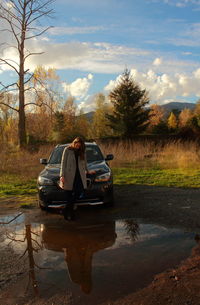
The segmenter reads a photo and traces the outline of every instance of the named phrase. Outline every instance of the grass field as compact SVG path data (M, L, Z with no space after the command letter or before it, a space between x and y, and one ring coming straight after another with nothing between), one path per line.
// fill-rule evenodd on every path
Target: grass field
M114 183L119 185L128 184L135 184L174 187L200 188L200 161L199 144L194 142L171 142L167 143L163 146L158 143L146 142L119 142L116 144L100 144L105 155L112 152L116 158L109 164L112 166L114 177ZM38 163L40 158L47 158L53 146L46 146L41 148L38 152L31 153L27 151L22 151L12 150L0 152L0 197L13 196L35 196L37 192L36 189L36 182L37 176L43 166Z
M128 167L130 168L113 168L114 178L114 183L119 185L128 184L154 185L155 186L177 187L192 188L200 188L200 170L189 169L185 170L179 169L137 169Z

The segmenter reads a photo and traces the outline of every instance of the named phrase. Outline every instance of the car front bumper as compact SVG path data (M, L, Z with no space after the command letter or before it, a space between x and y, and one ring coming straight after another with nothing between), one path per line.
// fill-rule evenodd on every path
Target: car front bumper
M85 194L83 199L80 199L75 202L75 204L80 206L85 205L95 205L104 204L108 203L112 201L113 191L113 185L111 181L108 182L96 183L91 186L85 190ZM38 194L40 205L44 207L59 208L65 207L67 203L67 199L66 192L62 189L56 185L48 186L38 185L37 190L38 188Z

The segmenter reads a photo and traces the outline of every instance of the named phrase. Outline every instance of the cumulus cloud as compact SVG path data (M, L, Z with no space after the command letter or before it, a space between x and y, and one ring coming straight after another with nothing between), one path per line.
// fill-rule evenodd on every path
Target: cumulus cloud
M92 74L88 74L88 76L84 78L79 78L77 79L73 82L71 84L65 83L62 84L64 92L65 92L71 95L76 98L81 99L83 99L87 97L89 88L90 88L92 82L93 76Z
M182 101L185 97L192 96L198 98L200 95L199 80L200 82L200 68L189 74L179 73L173 75L165 74L167 73L159 74L152 70L149 70L144 73L137 71L139 70L133 69L131 70L131 74L134 80L139 84L142 89L146 89L148 92L152 103L163 104L170 101L177 101L177 97L182 97ZM105 86L104 91L108 92L114 88L119 82L121 76L119 75L116 80L112 80Z
M94 110L96 106L95 99L95 95L91 95L87 96L84 100L80 101L80 102L78 106L78 109L80 109L84 110L84 113L91 112L89 111L94 111Z

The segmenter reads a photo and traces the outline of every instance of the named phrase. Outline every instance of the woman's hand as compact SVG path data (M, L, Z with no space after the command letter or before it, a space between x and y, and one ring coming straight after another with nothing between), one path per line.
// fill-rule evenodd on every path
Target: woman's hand
M60 187L63 188L64 188L64 184L65 180L63 176L61 176L60 179Z

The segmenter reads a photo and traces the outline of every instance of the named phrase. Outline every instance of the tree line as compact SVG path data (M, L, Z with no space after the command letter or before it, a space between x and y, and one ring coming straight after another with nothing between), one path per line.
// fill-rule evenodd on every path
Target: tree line
M94 96L95 109L90 117L81 110L78 109L75 99L70 95L65 101L57 94L55 89L58 78L54 69L46 70L39 66L34 73L36 75L35 82L39 79L48 83L48 93L44 90L39 91L34 97L34 102L29 104L29 109L26 114L26 144L47 143L62 143L70 141L77 135L84 137L86 139L94 139L114 137L131 138L139 134L158 134L162 135L171 134L183 134L196 135L200 134L200 102L196 103L194 111L186 108L181 111L175 109L167 114L160 105L150 104L150 100L148 96L148 92L140 87L133 79L129 70L125 70L117 84L107 97L103 93L99 93ZM16 101L16 96L12 93L2 93L0 99L5 101L0 107L0 143L8 143L16 145L19 143L18 132L18 117L13 109ZM7 102L11 107L6 107ZM48 94L51 90L51 95Z

